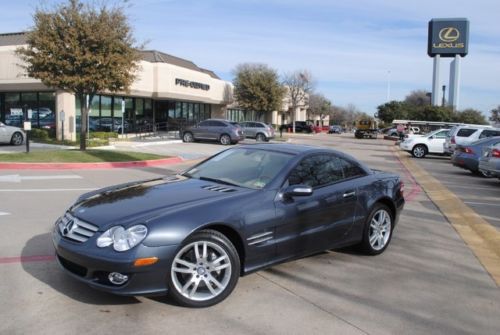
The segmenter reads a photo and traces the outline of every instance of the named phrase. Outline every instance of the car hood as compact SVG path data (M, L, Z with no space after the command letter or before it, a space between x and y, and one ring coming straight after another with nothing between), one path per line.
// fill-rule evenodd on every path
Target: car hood
M181 176L155 179L139 182L124 184L92 192L82 196L69 211L76 217L84 221L98 226L100 230L105 230L114 225L119 224L126 226L137 223L146 223L152 219L178 210L227 198L239 194L252 191L253 190L232 186L228 186L197 179L191 179Z

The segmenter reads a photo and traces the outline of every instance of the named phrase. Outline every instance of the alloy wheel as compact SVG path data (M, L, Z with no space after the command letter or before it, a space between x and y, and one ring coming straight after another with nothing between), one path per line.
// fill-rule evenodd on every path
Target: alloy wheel
M11 141L13 145L21 145L23 141L23 136L19 133L17 132L13 134Z
M183 136L184 143L185 142L193 142L193 135L190 133L185 133Z
M377 251L381 250L385 247L389 240L392 229L391 217L389 213L384 209L380 209L374 214L370 223L369 232L369 242L372 248Z
M220 143L223 145L229 145L231 142L231 138L229 137L230 136L225 134L220 137Z
M426 152L425 148L423 146L417 145L413 150L413 155L417 158L423 158L425 156Z
M213 299L222 293L227 288L231 278L232 268L230 258L227 252L219 245L210 241L202 240L190 243L181 249L176 255L173 261L171 271L171 278L175 290L184 297L192 301L205 301Z

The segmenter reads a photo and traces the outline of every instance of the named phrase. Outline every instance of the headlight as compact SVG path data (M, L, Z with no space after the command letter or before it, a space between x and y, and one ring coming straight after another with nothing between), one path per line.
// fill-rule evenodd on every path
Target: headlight
M142 225L136 225L126 229L121 226L116 226L111 228L102 234L97 240L97 246L102 248L108 246L113 245L114 250L121 252L122 251L126 251L132 248L138 244L143 241L146 236L148 231L146 226Z

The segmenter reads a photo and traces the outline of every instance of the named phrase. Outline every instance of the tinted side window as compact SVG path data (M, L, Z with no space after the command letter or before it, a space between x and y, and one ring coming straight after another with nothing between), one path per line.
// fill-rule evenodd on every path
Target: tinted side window
M343 159L339 159L343 168L344 176L345 179L363 176L366 174L364 170L357 165L353 163Z
M339 158L329 155L317 155L303 159L294 169L290 175L288 180L290 185L302 184L314 187L322 186L340 180L344 178L342 164Z
M477 129L464 128L459 130L456 136L463 137L468 137L477 131Z
M446 138L446 137L448 133L448 131L443 131L439 132L435 134L435 138Z
M204 122L200 122L199 125L200 127L204 127L209 126L210 121L202 121Z
M211 125L214 127L225 127L228 126L224 123L220 121L211 121Z
M500 131L492 130L482 130L484 131L480 134L479 138L483 138L496 136L500 136Z
M260 128L265 128L265 126L263 124L259 123L255 123L255 127Z

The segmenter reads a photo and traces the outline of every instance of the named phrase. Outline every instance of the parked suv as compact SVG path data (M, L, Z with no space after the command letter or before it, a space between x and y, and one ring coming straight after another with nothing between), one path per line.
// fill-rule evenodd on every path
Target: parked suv
M258 141L268 141L275 137L275 132L273 128L266 124L262 122L245 121L239 124L241 127L245 136L249 138L254 138Z
M445 141L444 146L444 152L447 154L453 154L457 144L466 145L476 141L483 138L495 136L500 136L500 129L489 126L473 125L459 125L461 126L456 126L450 129L450 131Z
M191 142L199 140L211 140L220 142L223 145L235 144L239 141L244 139L244 134L241 128L237 123L233 123L227 120L212 119L208 119L203 121L192 127L187 128L182 135L183 142Z
M410 153L417 158L424 158L428 154L444 154L443 144L448 133L449 129L440 129L423 136L414 136L407 139L400 143L400 147L401 149Z
M309 124L305 121L295 121L295 131L297 132L301 132L312 133L313 131L313 126ZM280 131L286 131L289 129L293 129L293 123L289 123L291 124L284 124L280 126Z

